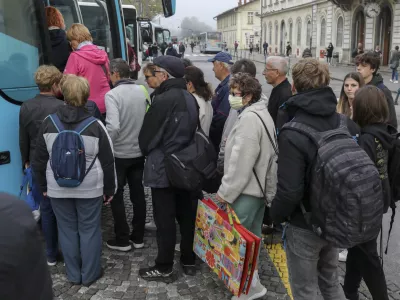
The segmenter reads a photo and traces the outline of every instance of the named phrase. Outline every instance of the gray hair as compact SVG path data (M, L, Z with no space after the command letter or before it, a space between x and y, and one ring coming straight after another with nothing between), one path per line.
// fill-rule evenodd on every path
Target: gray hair
M278 70L280 75L284 76L287 75L288 71L289 71L288 64L287 60L283 57L277 56L269 56L267 59L266 63L272 66L273 68Z
M158 71L167 73L169 79L171 79L176 78L169 73L169 72L164 69L160 67L159 68L160 70Z
M231 65L225 62L222 62L217 60L217 62L223 65L226 70L230 72L231 66Z
M110 62L110 72L113 73L119 73L119 76L122 78L129 78L130 76L130 68L128 63L124 60L120 58L115 58L117 59L112 59Z

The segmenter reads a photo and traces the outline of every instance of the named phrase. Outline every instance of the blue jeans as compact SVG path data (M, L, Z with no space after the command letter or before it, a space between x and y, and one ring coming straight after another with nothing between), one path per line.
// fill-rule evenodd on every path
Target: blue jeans
M396 69L392 69L392 80L396 79L394 80L398 81L398 70Z
M338 249L331 246L324 240L319 237L312 231L291 225L286 228L286 248L287 262L289 273L289 277L293 298L297 300L313 300L317 299L317 292L319 287L324 300L344 300L344 293L339 284L337 272L338 266Z
M37 188L32 190L35 199L40 199L40 205L41 219L42 231L45 239L46 245L46 253L48 261L55 262L58 252L58 239L57 224L56 217L53 210L50 199L48 197L44 197L39 188Z
M52 198L51 201L55 214L57 218L60 244L64 257L66 267L67 277L70 282L88 284L98 279L101 273L101 260L102 244L101 219L102 197L92 198L93 199Z

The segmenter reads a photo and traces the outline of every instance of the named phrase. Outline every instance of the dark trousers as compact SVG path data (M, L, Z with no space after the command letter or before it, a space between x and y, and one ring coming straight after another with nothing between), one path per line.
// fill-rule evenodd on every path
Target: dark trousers
M98 279L101 273L101 260L102 244L101 219L102 197L87 199L77 199L67 198L63 199L57 198L52 198L51 201L57 219L60 245L63 252L68 280L75 283L89 283Z
M268 49L264 49L264 56L267 56L268 52Z
M186 191L173 188L166 188L160 189L152 188L152 195L154 219L157 227L157 236L158 254L155 262L161 271L168 271L172 269L174 261L174 255L176 239L176 229L175 218L180 226L181 240L180 248L181 252L181 256L180 260L183 265L195 265L195 255L193 251L193 247L194 233L198 196Z
M383 269L377 250L377 242L375 238L374 240L354 247L348 250L348 253L346 263L346 271L344 283L344 290L347 298L352 300L354 299L358 299L358 289L363 278L374 300L388 300L387 286Z
M124 244L129 244L130 236L134 243L139 244L143 243L145 223L146 213L146 205L144 189L142 182L144 166L144 157L137 158L128 158L130 159L115 158L116 171L117 175L118 187L116 195L111 203L111 207L114 220L114 229L117 242ZM124 201L124 188L127 182L130 190L130 199L132 203L134 215L132 221L132 226L133 230L131 236L126 216Z

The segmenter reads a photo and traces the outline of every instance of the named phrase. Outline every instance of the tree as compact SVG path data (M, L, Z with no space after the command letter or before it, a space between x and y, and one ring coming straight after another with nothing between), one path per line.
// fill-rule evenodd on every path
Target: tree
M140 17L152 19L156 16L163 13L162 1L158 0L123 0L123 4L130 4L134 5L137 9L138 13L138 17Z
M186 17L182 20L180 28L182 37L187 37L193 35L191 34L197 35L201 33L202 32L206 32L213 31L213 28L207 24L201 21L196 17Z

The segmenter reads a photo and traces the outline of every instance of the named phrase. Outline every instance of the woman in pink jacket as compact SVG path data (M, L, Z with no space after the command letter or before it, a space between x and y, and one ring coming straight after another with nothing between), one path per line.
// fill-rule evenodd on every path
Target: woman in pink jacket
M74 50L69 57L64 73L67 74L73 74L84 77L87 79L90 85L90 94L89 99L95 102L104 118L106 112L105 103L105 94L110 90L109 71L109 60L106 52L95 45L94 46L92 37L87 27L81 24L72 24L71 28L67 31L67 37L73 50Z

